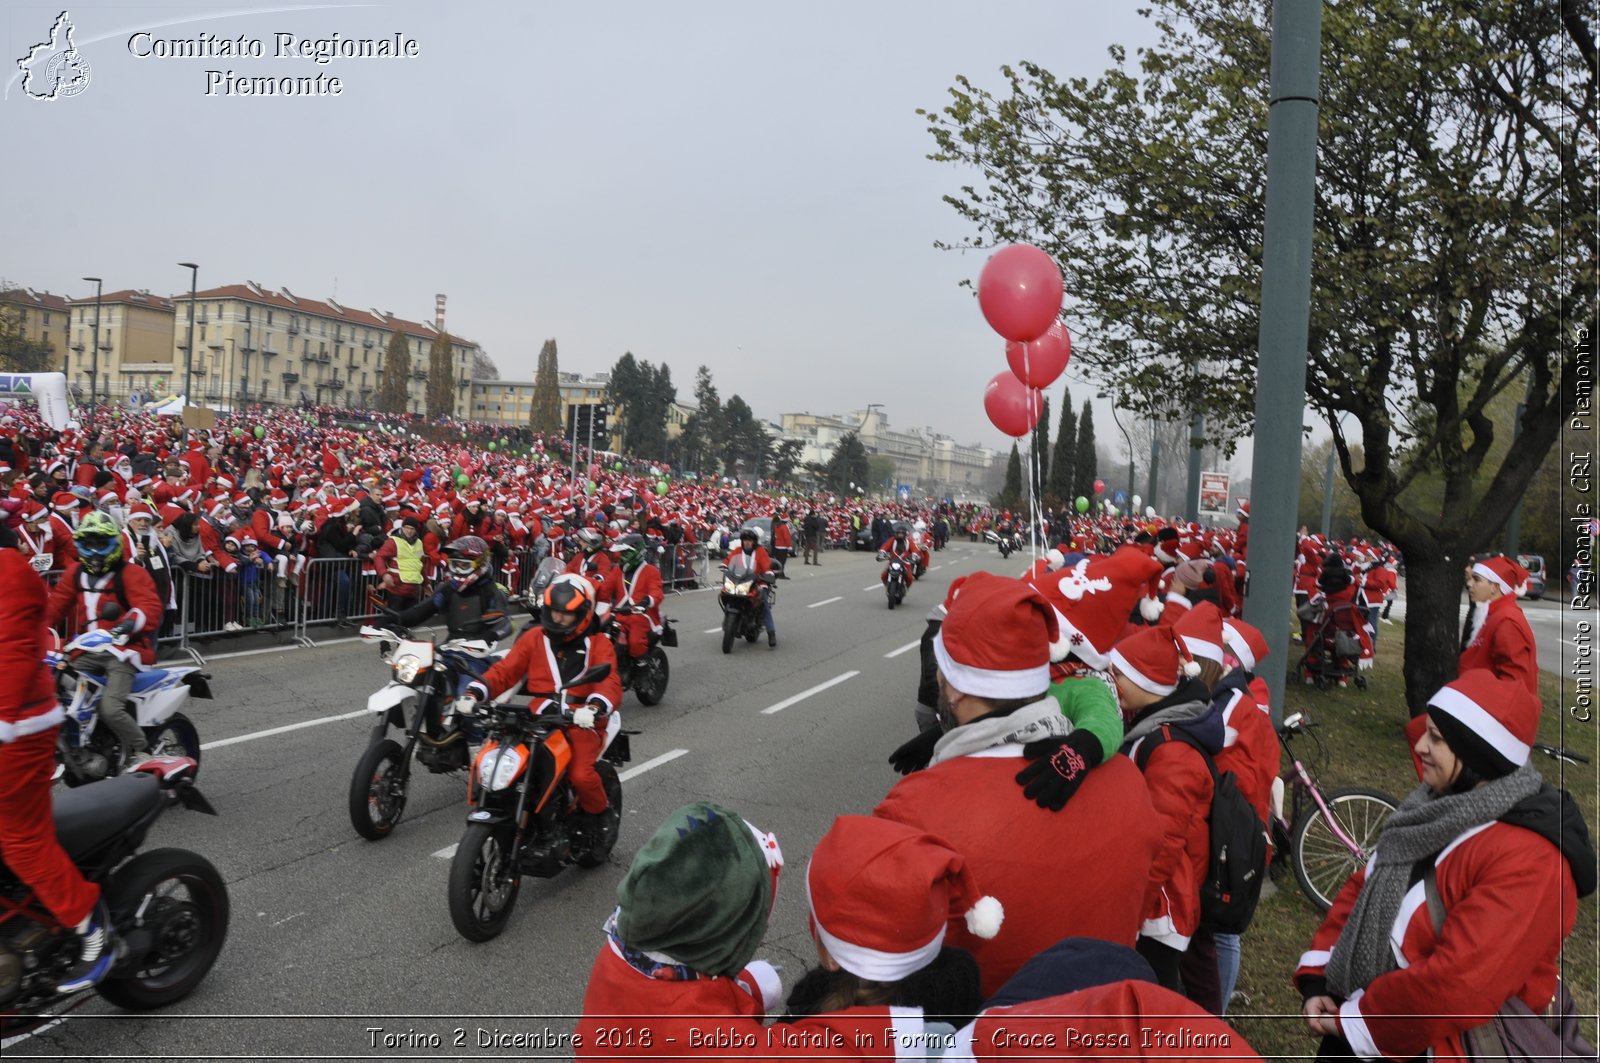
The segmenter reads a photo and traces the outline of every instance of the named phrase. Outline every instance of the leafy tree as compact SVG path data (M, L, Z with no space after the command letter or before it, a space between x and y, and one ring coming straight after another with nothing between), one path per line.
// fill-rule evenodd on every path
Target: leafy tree
M723 413L720 398L708 368L702 364L697 371L694 391L696 410L687 419L680 441L682 461L686 468L704 473L716 474L718 442L722 436Z
M804 445L801 440L788 439L776 442L772 455L772 466L773 470L771 478L783 482L790 481L799 462Z
M877 454L868 454L865 484L874 490L882 490L891 492L896 488L897 468L892 456ZM858 485L864 482L858 480Z
M667 449L666 426L669 406L676 400L676 391L671 379L670 368L664 363L654 367L649 361L635 362L631 353L626 353L612 370L611 396L621 405L618 414L622 422L623 442L627 452L643 457L659 459L665 456Z
M1072 490L1073 485L1077 424L1070 397L1070 389L1063 393L1062 411L1050 467L1045 494L1051 506L1057 508L1071 502L1074 496Z
M1366 524L1401 547L1408 570L1407 698L1414 712L1454 673L1461 560L1492 545L1578 402L1576 328L1592 321L1598 292L1594 106L1600 69L1590 12L1571 2L1376 0L1325 6L1307 393L1310 406L1331 423L1341 474L1356 494ZM1062 81L1035 63L1003 68L1008 88L998 96L959 78L946 108L928 116L939 159L976 169L984 180L945 198L977 232L964 245L1031 239L1056 256L1066 275L1071 314L1094 322L1095 346L1077 351L1078 370L1122 389L1133 408L1153 412L1161 401L1204 411L1212 438L1228 442L1248 433L1256 368L1270 47L1266 6L1254 0L1158 0L1150 14L1160 39L1131 65L1120 47L1103 76ZM1517 385L1526 388L1522 434L1491 464L1496 426L1485 410L1497 394ZM1419 486L1436 473L1442 488L1436 501L1422 502ZM1337 418L1352 413L1350 437Z
M446 333L436 332L430 345L428 378L426 392L426 407L428 418L434 420L453 415L456 396L451 341Z
M530 411L530 427L534 432L548 436L562 436L565 428L564 410L560 390L558 358L556 341L552 338L545 341L541 348L537 365Z
M1003 486L1000 493L993 503L1000 508L1015 511L1021 507L1023 484L1021 462L1018 444L1014 442L1009 457Z
M492 358L480 349L473 352L472 378L479 380L500 380L499 369Z
M390 333L383 362L384 374L376 396L377 409L387 413L402 413L408 411L409 395L409 381L412 365L406 337L402 331L396 329Z
M1050 410L1048 395L1042 397L1041 413L1032 434L1031 459L1029 466L1032 495L1042 505L1045 485L1048 481L1048 468L1051 455L1049 437L1049 420Z
M1074 450L1075 455L1073 500L1080 496L1093 500L1094 492L1093 485L1098 476L1098 459L1092 411L1089 401L1085 398L1078 421L1078 436Z
M832 456L824 468L823 477L827 486L836 493L845 494L850 491L850 484L865 485L869 478L868 455L856 432L851 431L842 436L836 444Z
M758 478L765 478L771 471L764 460L770 443L767 433L744 400L735 393L723 407L720 445L722 460L729 474L753 481Z

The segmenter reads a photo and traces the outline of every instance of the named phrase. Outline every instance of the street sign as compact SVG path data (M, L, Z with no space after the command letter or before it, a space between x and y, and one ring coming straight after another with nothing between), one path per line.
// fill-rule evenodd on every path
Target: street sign
M1200 479L1199 512L1209 516L1222 516L1226 514L1229 495L1230 476L1224 472L1211 472L1201 471Z
M1126 504L1127 499L1126 492L1118 490L1113 497L1114 504L1120 507Z

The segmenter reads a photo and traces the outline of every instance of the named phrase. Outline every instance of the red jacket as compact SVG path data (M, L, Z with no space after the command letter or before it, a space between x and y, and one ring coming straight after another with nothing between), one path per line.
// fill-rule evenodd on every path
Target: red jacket
M1185 951L1199 924L1199 891L1209 864L1209 815L1213 794L1212 778L1200 752L1180 740L1167 740L1156 747L1146 761L1145 776L1160 828L1160 840L1143 893L1140 934L1180 951ZM1137 755L1137 742L1129 751L1129 757Z
M512 647L509 653L486 672L480 682L488 689L490 697L495 697L525 681L528 691L554 691L560 684L558 665L547 634L536 625L523 634ZM584 669L597 664L608 663L612 666L609 676L602 681L572 688L568 695L568 704L579 705L591 698L603 702L605 713L615 709L623 696L612 642L604 636L591 633L581 638ZM530 703L530 711L537 715L555 703L542 697Z
M0 673L6 680L0 687L0 743L48 730L61 722L64 713L56 698L53 678L44 664L44 655L51 641L45 620L49 595L48 586L33 570L27 559L15 549L0 548Z
M101 621L99 616L102 600L115 601L113 572L92 578L76 563L57 583L50 597L46 619L48 626L61 627L67 621L67 630L81 633L96 628L109 628L124 621L131 622L133 633L126 647L107 650L114 655L127 661L136 658L147 666L155 664L155 638L162 624L163 606L155 582L146 570L136 564L123 564L121 568L125 612L117 621Z
M652 564L643 561L630 577L626 578L621 599L631 603L648 617L653 629L659 631L661 627L660 607L664 599L664 586L659 570Z
M27 521L18 530L18 549L26 559L35 556L50 555L47 571L61 572L76 563L78 556L71 528L58 516L51 514L42 521Z
M1339 1011L1341 1032L1363 1058L1410 1059L1432 1048L1435 1061L1464 1059L1459 1033L1487 1020L1513 995L1538 1012L1548 1005L1554 995L1561 944L1573 928L1577 914L1577 890L1565 857L1550 840L1531 830L1498 821L1469 829L1442 851L1436 862L1436 883L1446 913L1441 934L1435 934L1421 881L1412 886L1400 908L1392 937L1398 940L1402 966L1381 976L1347 1000ZM1354 873L1337 897L1296 970L1295 981L1323 973L1365 881L1366 867Z
M872 813L937 834L966 856L982 891L1000 900L1006 915L997 937L985 940L969 933L961 916L949 923L945 943L970 950L978 962L983 995L991 995L1034 954L1066 937L1091 937L1132 947L1139 933L1142 903L1159 839L1159 825L1145 781L1127 757L1113 757L1092 771L1062 812L1044 810L1024 795L1014 778L1024 763L1022 746L1010 744L940 762L900 780Z
M1502 596L1489 604L1483 623L1462 651L1459 660L1459 672L1475 668L1487 668L1497 676L1523 681L1530 691L1538 695L1538 670L1534 637L1524 614L1514 597Z
M249 527L258 544L264 549L276 554L292 548L292 543L279 536L276 531L277 523L275 516L268 508L257 508L251 515Z
M1225 730L1224 749L1214 758L1218 774L1233 770L1241 791L1263 823L1270 823L1272 783L1278 778L1281 758L1277 735L1269 714L1249 691L1236 689L1221 692L1229 699L1224 703L1223 715Z
M792 535L791 526L785 521L780 521L775 519L772 524L772 544L775 549L783 549L787 550L792 548Z
M593 554L576 553L564 568L565 573L580 574L595 586L597 611L602 616L620 601L624 593L623 574L610 554L604 551L598 551Z

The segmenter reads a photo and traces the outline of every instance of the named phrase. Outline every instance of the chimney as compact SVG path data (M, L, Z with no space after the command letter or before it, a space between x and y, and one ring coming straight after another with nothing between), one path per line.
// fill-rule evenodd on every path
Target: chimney
M439 292L436 296L436 311L435 324L438 331L443 332L444 328L446 300L446 294Z

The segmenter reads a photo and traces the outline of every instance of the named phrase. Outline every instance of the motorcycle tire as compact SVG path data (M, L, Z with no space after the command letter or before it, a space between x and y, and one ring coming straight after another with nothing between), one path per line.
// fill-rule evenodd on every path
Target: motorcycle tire
M892 590L886 593L888 608L892 612L897 605L895 596Z
M183 713L174 713L161 725L144 729L152 754L167 756L184 756L195 761L197 777L201 759L201 745L196 728Z
M601 780L607 796L608 808L599 816L598 837L584 851L576 855L575 860L579 867L592 868L605 863L616 844L620 835L622 800L622 786L615 767L606 760L596 760L595 771Z
M730 654L736 635L738 618L736 614L730 611L724 614L722 637L722 653Z
M404 757L404 748L393 739L385 738L370 745L358 762L351 780L348 798L348 809L351 822L357 833L367 840L380 840L390 835L403 814L407 798L404 786L396 794L388 792L395 775L401 768Z
M651 706L658 704L664 696L668 684L670 672L667 655L658 647L653 647L635 667L635 681L634 690L641 704Z
M112 1004L129 1010L147 1010L171 1005L189 995L209 972L225 943L231 907L223 878L209 861L187 850L171 848L143 852L116 871L105 893L113 921L129 953L96 988L100 996ZM143 905L143 917L135 924L134 916Z
M521 884L521 875L516 866L516 855L510 851L515 833L512 824L470 823L452 858L448 881L448 901L451 920L457 931L470 942L490 941L502 932L514 908Z

